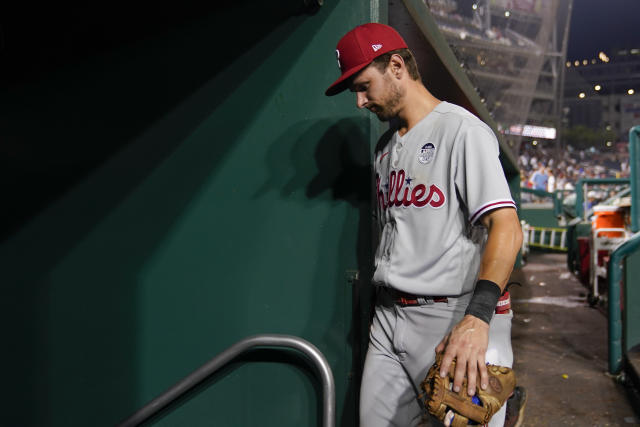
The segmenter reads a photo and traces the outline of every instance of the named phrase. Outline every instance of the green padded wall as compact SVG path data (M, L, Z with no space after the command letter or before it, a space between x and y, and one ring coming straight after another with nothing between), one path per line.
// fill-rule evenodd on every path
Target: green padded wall
M366 338L366 283L351 280L355 271L369 278L371 261L370 154L379 127L366 112L356 111L351 93L327 99L322 93L338 75L334 51L339 36L355 25L380 17L381 11L372 1L327 1L315 16L297 12L299 1L282 2L240 1L231 6L203 6L195 12L173 6L158 15L158 10L115 11L83 9L39 34L42 44L72 23L77 33L65 33L67 43L43 52L43 62L4 78L2 138L18 147L3 162L3 183L8 199L0 246L1 307L4 343L1 426L112 426L228 346L249 335L264 333L295 334L315 344L328 358L336 379L338 425L354 426L361 346ZM153 424L167 426L317 426L320 409L319 385L307 363L295 354L258 350L243 357Z
M638 286L638 277L640 277L640 252L634 252L627 256L624 261L624 276L623 317L623 351L626 352L636 346L640 345L640 308L638 303L640 300L640 286Z
M236 341L258 333L292 334L311 341L326 355L336 376L337 425L356 426L356 395L369 318L371 259L371 149L384 127L366 112L356 110L352 93L326 98L322 92L338 75L334 53L337 38L355 25L370 21L386 22L388 8L403 5L375 0L330 0L313 16L300 11L304 0L265 1L239 0L228 5L129 7L83 5L67 9L52 3L35 12L27 6L3 16L0 80L1 184L4 204L0 224L0 309L4 340L1 426L112 426ZM151 424L165 426L298 426L319 424L320 387L309 364L296 353L256 350L234 362ZM517 194L517 179L509 172L511 188ZM427 50L449 51L443 43Z
M520 219L524 220L528 223L533 226L544 227L558 227L558 220L555 215L552 207L547 208L543 208L539 209L531 208L520 208L519 213Z

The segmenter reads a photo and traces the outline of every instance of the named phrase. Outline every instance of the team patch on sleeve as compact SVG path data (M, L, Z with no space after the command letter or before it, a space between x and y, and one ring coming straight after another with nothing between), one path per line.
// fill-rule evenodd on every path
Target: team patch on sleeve
M474 213L470 216L469 220L472 224L476 221L483 215L488 212L500 208L508 207L516 209L516 203L512 200L507 199L503 200L496 200L488 203L484 205Z

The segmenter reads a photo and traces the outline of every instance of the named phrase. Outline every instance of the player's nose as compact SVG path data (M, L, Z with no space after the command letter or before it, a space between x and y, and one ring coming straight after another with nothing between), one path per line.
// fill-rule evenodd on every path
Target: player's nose
M356 92L356 99L357 107L360 108L364 108L368 100L364 93L365 92Z

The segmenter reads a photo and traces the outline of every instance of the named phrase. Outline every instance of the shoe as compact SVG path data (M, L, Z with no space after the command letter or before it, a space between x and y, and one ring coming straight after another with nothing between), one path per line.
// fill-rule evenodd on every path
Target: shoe
M507 401L506 416L504 426L507 427L521 427L524 419L524 411L527 399L527 393L525 388L520 386L516 386L513 393Z

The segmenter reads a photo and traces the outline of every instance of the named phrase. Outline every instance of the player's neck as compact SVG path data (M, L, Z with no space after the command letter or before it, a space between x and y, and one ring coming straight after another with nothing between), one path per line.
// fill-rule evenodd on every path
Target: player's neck
M408 86L402 108L399 111L397 116L398 122L398 133L402 136L410 130L432 111L441 101L434 97L421 83L416 82L412 82Z

